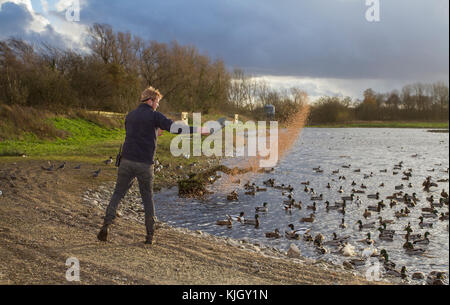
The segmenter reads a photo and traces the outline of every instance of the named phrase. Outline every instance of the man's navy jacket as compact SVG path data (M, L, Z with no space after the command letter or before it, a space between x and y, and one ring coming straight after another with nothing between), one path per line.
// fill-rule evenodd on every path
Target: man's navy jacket
M122 156L127 160L152 164L154 163L154 156L156 148L156 144L158 135L158 129L166 130L170 132L171 127L174 122L159 112L153 110L149 104L142 103L139 107L128 114L125 120L126 136ZM193 127L190 128L190 133L193 133ZM179 129L177 133L181 133L181 129Z

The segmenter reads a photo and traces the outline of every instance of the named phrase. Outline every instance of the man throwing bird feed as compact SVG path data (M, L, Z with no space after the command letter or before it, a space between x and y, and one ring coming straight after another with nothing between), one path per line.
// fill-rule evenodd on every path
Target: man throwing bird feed
M156 148L157 136L161 135L163 131L178 130L178 134L182 132L182 128L173 128L172 125L176 124L161 113L156 111L162 98L161 93L152 87L149 87L141 93L141 104L127 115L125 122L126 136L122 156L119 167L115 189L107 208L103 226L97 236L100 241L107 241L108 228L114 221L119 203L126 194L131 185L134 178L138 180L141 197L143 202L145 215L146 237L145 244L152 244L155 230L155 212L153 198L153 170L154 156ZM209 129L201 128L200 132L203 136L209 134ZM190 133L196 132L195 127L190 127Z

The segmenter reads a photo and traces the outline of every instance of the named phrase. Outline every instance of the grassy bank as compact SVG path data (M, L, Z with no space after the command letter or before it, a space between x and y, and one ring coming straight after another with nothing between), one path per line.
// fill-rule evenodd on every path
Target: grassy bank
M316 124L310 124L305 127L324 128L413 128L436 129L449 129L449 122L418 122L390 121L357 121L353 122L338 123Z
M109 171L111 175L103 179L115 179L116 167L104 165L103 161L112 156L114 159L125 138L125 129L116 126L123 126L123 118L119 118L114 122L105 123L101 114L96 115L60 115L48 114L45 119L40 119L40 123L29 121L34 119L28 116L10 117L0 123L0 129L4 130L8 128L15 129L14 133L3 133L0 142L0 164L25 160L36 160L49 161L53 163L65 161L72 167L79 163L95 165ZM162 136L158 138L158 146L155 158L159 159L165 170L158 171L155 176L155 189L176 185L178 180L183 178L195 168L196 171L208 168L216 163L216 159L197 157L173 157L170 151L171 140L176 136L165 131ZM29 124L17 124L27 119ZM50 131L43 134L39 131L44 129ZM192 167L195 162L196 166Z

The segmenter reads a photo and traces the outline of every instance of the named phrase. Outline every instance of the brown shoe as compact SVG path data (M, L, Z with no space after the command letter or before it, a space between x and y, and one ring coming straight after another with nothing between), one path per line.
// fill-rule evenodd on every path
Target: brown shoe
M153 242L153 235L147 235L146 237L145 244L152 244Z
M107 226L103 226L97 236L98 240L105 242L107 241L108 229L108 227Z

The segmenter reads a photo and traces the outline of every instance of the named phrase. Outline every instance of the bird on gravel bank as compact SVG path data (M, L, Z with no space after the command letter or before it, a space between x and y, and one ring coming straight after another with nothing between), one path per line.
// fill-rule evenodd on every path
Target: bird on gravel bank
M65 168L66 162L64 162L55 170L64 169Z
M102 162L106 165L109 165L113 163L113 159L110 155L109 159L108 159Z
M53 171L54 169L54 165L52 164L47 168L46 168L43 166L41 166L42 169L48 171Z
M97 177L98 177L101 171L101 169L98 169L98 170L94 172L92 177L96 178Z

